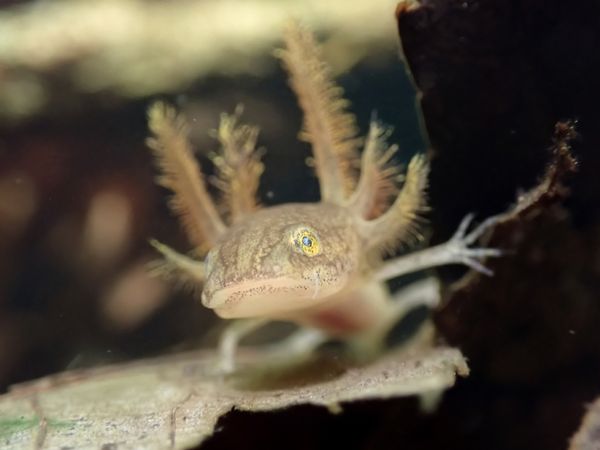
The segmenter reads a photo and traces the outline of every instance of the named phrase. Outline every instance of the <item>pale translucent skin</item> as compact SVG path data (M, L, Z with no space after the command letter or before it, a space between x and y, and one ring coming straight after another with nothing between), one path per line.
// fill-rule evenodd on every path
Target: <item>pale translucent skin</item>
M206 189L201 171L191 152L184 120L162 104L152 106L149 115L154 138L150 142L162 172L161 183L174 192L173 209L181 215L187 232L199 253L207 252L203 262L183 255L157 242L152 243L165 257L167 272L177 272L202 288L202 304L224 319L249 319L233 325L222 337L220 369L227 372L234 367L234 351L240 338L268 321L281 320L294 322L308 329L291 337L282 346L285 352L306 352L329 337L346 338L355 348L368 353L376 352L389 329L411 308L420 304L431 306L431 299L392 301L385 281L403 274L446 264L464 264L484 273L490 273L480 262L483 257L500 255L497 249L469 248L498 218L489 219L467 235L472 216L467 216L452 239L445 244L384 261L385 254L418 235L418 217L424 209L428 166L423 156L415 155L408 166L402 189L395 188L398 169L389 161L397 148L385 144L386 129L373 120L360 159L360 178L356 178L353 168L358 161L358 147L353 118L319 58L318 48L307 31L292 24L285 35L286 47L280 54L305 115L303 136L312 144L315 170L320 183L322 201L315 203L292 203L260 209L255 197L262 166L255 148L257 129L237 124L237 116L223 116L218 134L222 152L213 160L219 172L218 184L224 191L224 204L229 210L229 225L223 220Z

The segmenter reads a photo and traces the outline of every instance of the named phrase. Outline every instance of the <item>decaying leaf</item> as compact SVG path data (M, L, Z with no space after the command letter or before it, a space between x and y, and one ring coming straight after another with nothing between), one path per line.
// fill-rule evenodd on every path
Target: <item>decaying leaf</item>
M569 448L569 450L596 450L600 449L600 397L590 406L588 412L584 417L581 426L572 438Z
M573 123L557 123L551 158L537 186L519 196L517 203L488 234L483 241L485 245L507 250L505 257L487 263L494 272L494 277L482 277L471 271L448 289L443 302L446 306L436 314L436 324L450 344L459 346L474 362L478 370L493 372L498 379L522 380L539 376L554 366L566 347L573 344L574 340L564 340L565 327L583 331L586 316L577 315L575 311L579 301L565 286L573 285L573 276L579 276L580 270L577 266L559 272L569 254L568 215L562 205L569 192L564 183L578 167L570 151L570 142L575 136ZM531 348L539 349L535 363L531 364ZM498 326L490 326L489 321L497 322ZM548 305L553 305L550 312L544 308ZM581 339L585 339L585 334L581 332ZM552 273L561 274L552 278ZM523 331L516 334L516 328ZM484 305L479 299L485 299Z
M13 388L10 393L0 397L0 444L6 449L38 448L43 449L89 448L148 449L183 449L196 445L211 435L219 417L234 408L252 411L279 409L301 404L323 405L336 411L341 403L364 399L436 393L454 384L456 373L464 376L469 372L464 359L457 349L416 344L402 350L393 351L374 363L361 367L345 367L334 357L313 361L306 367L294 371L286 386L281 388L284 376L276 382L272 372L266 379L259 370L245 369L231 379L225 380L210 374L215 355L209 351L197 352L85 371L63 373ZM243 363L253 366L260 354L247 352L241 355Z

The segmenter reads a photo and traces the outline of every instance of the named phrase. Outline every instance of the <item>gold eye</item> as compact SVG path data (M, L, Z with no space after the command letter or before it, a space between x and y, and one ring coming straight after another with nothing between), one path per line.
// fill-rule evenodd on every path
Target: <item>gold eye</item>
M305 255L310 257L318 255L320 252L320 242L315 232L306 228L302 228L294 231L292 238L293 244L297 250Z

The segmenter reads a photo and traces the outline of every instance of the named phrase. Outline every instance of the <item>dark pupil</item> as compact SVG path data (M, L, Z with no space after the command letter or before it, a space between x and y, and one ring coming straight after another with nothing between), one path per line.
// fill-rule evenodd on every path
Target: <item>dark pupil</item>
M305 236L305 237L302 238L302 242L304 246L310 247L312 244L312 240L310 238Z

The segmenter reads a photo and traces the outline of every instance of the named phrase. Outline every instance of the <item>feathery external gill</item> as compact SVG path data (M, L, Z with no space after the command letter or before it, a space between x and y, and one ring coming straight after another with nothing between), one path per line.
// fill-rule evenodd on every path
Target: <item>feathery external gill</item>
M399 148L395 145L388 145L385 140L390 131L375 120L371 120L369 131L361 159L361 169L359 181L356 189L348 203L348 207L363 218L368 220L378 217L388 208L393 198L399 192L396 183L396 179L400 172L400 167L390 162L392 158Z
M277 53L289 74L289 82L295 93L304 115L304 125L300 137L312 145L316 173L319 180L322 201L342 204L352 191L356 180L354 172L357 161L357 148L359 141L356 137L357 133L354 116L346 111L348 103L342 96L342 89L335 84L328 68L321 58L320 51L311 33L296 23L289 23L284 36L286 47Z
M403 186L395 200L386 212L375 219L362 222L363 235L368 239L367 247L377 249L383 252L394 250L400 242L404 242L419 235L417 228L419 222L420 214L427 209L425 190L427 186L429 167L424 155L416 155L410 161Z
M148 111L149 127L155 137L147 139L148 146L152 149L156 159L157 166L162 172L158 179L159 184L173 191L174 194L170 202L171 209L179 215L190 240L199 251L205 251L213 246L219 237L226 229L206 188L200 167L192 152L188 137L188 125L182 116L177 115L174 109L161 102L157 102L152 105Z
M221 151L212 160L217 170L217 176L215 183L223 193L223 203L233 223L256 210L259 206L257 199L257 191L264 166L261 160L262 152L256 149L256 142L259 131L258 127L238 123L242 110L239 106L232 115L222 114L216 136L221 146Z

